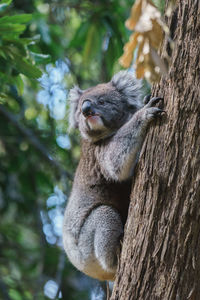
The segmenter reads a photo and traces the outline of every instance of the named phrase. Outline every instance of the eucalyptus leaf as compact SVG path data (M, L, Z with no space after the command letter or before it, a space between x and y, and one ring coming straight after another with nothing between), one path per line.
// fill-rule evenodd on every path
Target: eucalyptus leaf
M88 21L80 25L75 33L75 34L69 45L69 47L82 47L84 45L87 35L88 31L90 27L90 22Z
M31 78L37 78L41 77L42 73L41 70L34 65L33 65L31 60L29 60L25 57L21 55L18 48L14 47L7 47L8 60L10 60L17 71Z
M19 34L23 32L26 28L26 26L21 24L11 24L5 23L7 24L0 24L0 28L1 36L9 34L9 35L13 36L15 34Z
M40 69L33 65L25 59L20 57L21 56L15 56L15 60L13 62L17 70L28 77L33 78L37 78L41 77L42 73Z
M34 52L30 52L31 57L33 58L36 63L41 64L46 64L50 62L51 61L51 57L50 55L40 54Z
M5 16L1 18L0 19L0 24L10 24L10 23L12 24L27 23L32 19L32 15L30 14L22 14L20 15L9 16Z
M20 75L17 76L13 78L13 83L16 85L18 93L20 96L23 94L24 88L24 84L22 79Z
M0 72L0 79L2 83L6 83L12 85L14 82L14 78L13 77L6 74L2 72Z
M93 57L99 53L100 55L99 49L101 49L103 40L102 39L102 31L100 26L99 28L99 24L92 23L88 31L87 36L84 47L83 52L83 61L85 64L89 63L89 62Z

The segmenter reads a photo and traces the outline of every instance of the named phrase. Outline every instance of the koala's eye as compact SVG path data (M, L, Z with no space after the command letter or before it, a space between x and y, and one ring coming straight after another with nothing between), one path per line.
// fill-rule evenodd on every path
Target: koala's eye
M104 105L105 103L106 102L102 99L99 99L98 103L101 105Z

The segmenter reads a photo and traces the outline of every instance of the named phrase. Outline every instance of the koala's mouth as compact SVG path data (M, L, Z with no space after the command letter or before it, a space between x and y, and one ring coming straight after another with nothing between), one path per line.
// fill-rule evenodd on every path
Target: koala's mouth
M90 121L91 120L96 120L101 117L100 116L99 114L92 114L90 115L89 115L85 118Z
M102 122L101 118L99 114L95 114L87 116L86 120L87 120L88 123L96 124L97 123L102 123Z
M89 127L89 128L94 130L102 128L104 126L101 116L98 114L93 114L86 117L86 119L87 123Z

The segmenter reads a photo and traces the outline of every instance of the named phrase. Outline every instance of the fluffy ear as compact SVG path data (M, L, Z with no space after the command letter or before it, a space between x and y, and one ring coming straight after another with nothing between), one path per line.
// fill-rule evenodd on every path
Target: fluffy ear
M134 106L139 109L140 108L143 106L142 95L141 89L142 85L141 80L136 79L132 72L131 73L127 71L121 71L116 74L115 74L111 80L112 85L121 93L126 97L128 103L132 106Z
M69 121L70 129L79 127L78 126L78 124L77 120L76 113L78 106L79 100L83 92L78 86L76 86L70 90L69 95L70 106L69 107Z

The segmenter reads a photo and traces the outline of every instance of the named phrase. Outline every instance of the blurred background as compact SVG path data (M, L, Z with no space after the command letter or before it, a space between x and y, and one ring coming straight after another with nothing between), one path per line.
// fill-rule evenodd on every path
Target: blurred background
M123 52L123 46L128 40L130 33L123 23L129 16L134 0L90 0L82 1L54 0L50 1L36 0L1 0L0 5L0 160L0 299L12 300L51 299L82 299L100 299L100 288L96 282L77 271L68 261L63 251L62 244L62 225L64 209L69 196L74 172L78 162L80 153L78 132L69 133L67 116L68 112L68 91L74 85L79 85L83 89L101 82L109 81L113 74L121 69L118 60ZM162 12L164 7L164 0L153 1Z

